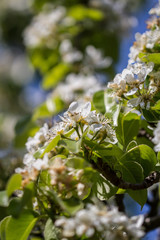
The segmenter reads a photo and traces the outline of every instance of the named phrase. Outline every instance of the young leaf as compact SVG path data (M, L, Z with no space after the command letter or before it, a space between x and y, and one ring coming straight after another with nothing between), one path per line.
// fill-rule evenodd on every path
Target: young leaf
M67 212L71 214L75 214L76 212L84 207L83 203L78 199L76 198L71 197L73 198L63 200L63 207Z
M146 109L142 109L142 112L145 119L149 122L158 122L160 118L160 111L156 111L151 109L147 110Z
M140 116L135 113L129 112L125 114L120 114L119 117L118 121L118 125L116 129L116 134L119 141L122 145L126 148L130 141L132 141L135 136L137 136L139 130L140 124Z
M152 110L156 110L160 111L160 100L158 100L155 105L151 107Z
M70 70L70 66L68 64L64 63L61 63L57 65L53 69L49 71L43 80L42 85L42 87L46 90L47 90L53 87L60 81L61 81Z
M59 144L64 146L65 147L70 151L74 153L78 153L80 150L82 139L80 139L77 141L72 140L68 139L63 139L59 141Z
M143 181L144 177L143 173L143 169L140 164L134 161L128 161L121 163L121 164L118 168L117 166L117 170L119 169L122 175L123 180L127 182L135 183L139 183Z
M11 195L13 192L21 187L22 176L19 174L13 174L15 175L11 175L13 176L9 179L6 189L8 197L11 196Z
M159 65L160 63L160 53L141 53L140 52L139 57L143 62L148 62L146 63L150 62L154 62L152 63L157 64Z
M113 121L113 125L116 126L117 126L118 122L118 118L121 107L120 104L117 104L115 98L111 95L109 91L105 91L104 96L104 100L105 108L106 116L112 120Z
M69 16L70 16L75 19L79 21L84 20L86 18L90 18L94 20L98 21L103 19L103 15L102 11L101 11L91 8L84 7L83 5L76 5L72 7L71 7L69 12Z
M7 217L3 219L0 223L0 239L2 240L6 240L6 228L9 221L11 217L12 216L7 216Z
M153 171L155 168L156 162L157 164L157 159L155 153L149 146L143 144L138 146L137 146L131 149L125 154L123 156L120 160L120 162L124 164L124 162L135 162L139 163L142 167L144 172L144 177L147 177L151 171Z
M96 195L101 201L106 200L110 198L114 195L116 194L118 188L105 179L103 179L105 178L98 173L97 174L97 179L94 184L93 186L93 190L94 190Z
M122 177L126 182L136 183L139 183L143 181L144 177L143 172L143 170L140 164L136 162L130 161L126 161L128 162L124 162L119 168L120 171L121 169ZM129 190L126 191L133 199L143 207L147 200L147 190L134 191L129 189Z
M60 240L60 237L59 239L58 235L60 231L59 229L54 226L53 221L49 218L46 223L44 231L44 239L47 240Z
M93 104L96 109L100 112L104 114L106 110L105 108L104 99L104 91L103 90L96 92L93 96Z
M6 191L0 191L0 206L3 207L7 207L9 203L8 196Z
M15 218L11 217L8 222L6 229L6 240L27 240L29 235L31 231L38 219L38 218L34 216L32 212L28 210L24 210L19 217L20 218Z
M157 157L158 163L160 163L160 152L158 152Z
M145 189L143 190L134 191L132 190L127 190L127 193L141 206L141 210L142 209L147 200L147 190Z
M47 146L43 152L40 157L42 158L43 157L45 153L47 153L57 146L58 143L60 139L60 135L57 135L57 136L53 138L49 144Z

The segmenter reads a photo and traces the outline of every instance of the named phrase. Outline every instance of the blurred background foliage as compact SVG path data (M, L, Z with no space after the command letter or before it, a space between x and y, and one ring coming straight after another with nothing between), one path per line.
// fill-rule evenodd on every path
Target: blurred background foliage
M25 143L28 137L33 135L44 122L52 123L56 116L67 108L71 101L76 98L85 93L87 85L72 88L72 97L69 87L74 84L73 82L85 76L87 81L88 78L94 77L98 83L98 88L105 86L106 82L112 79L116 72L115 67L119 61L120 47L132 28L136 26L137 20L133 16L139 7L143 9L145 2L144 0L80 0L26 0L1 0L0 3L0 150L0 189L4 188L6 181L13 171L16 166L21 164ZM69 84L66 80L73 74ZM100 60L104 60L104 64L98 65ZM88 84L88 89L92 86Z

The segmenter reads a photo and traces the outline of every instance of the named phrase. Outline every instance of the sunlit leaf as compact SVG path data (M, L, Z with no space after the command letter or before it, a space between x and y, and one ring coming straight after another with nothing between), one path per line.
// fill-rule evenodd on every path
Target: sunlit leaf
M70 65L69 65L65 63L61 63L57 65L51 70L50 70L44 78L42 83L42 87L46 90L47 90L53 87L60 81L61 81L70 70Z
M7 189L6 187L7 195L9 196L16 190L20 188L21 186L22 176L19 174L16 174L12 175L12 176L9 180L7 184Z
M15 218L11 217L8 222L6 229L6 240L27 240L28 237L30 233L38 219L38 218L34 216L32 212L28 210L24 210L19 217L20 218Z

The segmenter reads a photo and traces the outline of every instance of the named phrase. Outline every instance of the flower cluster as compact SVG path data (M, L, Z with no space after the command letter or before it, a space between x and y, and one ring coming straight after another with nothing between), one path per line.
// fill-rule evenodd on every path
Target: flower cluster
M95 92L104 88L97 77L93 75L85 75L82 73L77 74L71 73L66 77L66 81L64 83L60 83L54 90L51 95L51 96L48 97L48 99L53 97L59 96L65 103L69 104L76 99L80 98L82 94L84 94L86 99L90 99Z
M117 74L112 83L108 83L108 88L113 89L113 95L117 96L120 99L127 99L128 105L132 107L136 107L140 106L143 109L149 110L151 106L155 103L154 98L160 90L160 81L159 74L155 70L156 67L152 60L147 60L147 54L145 59L145 54L156 53L155 47L160 41L160 30L159 23L154 20L155 24L150 30L142 34L138 33L136 35L136 41L132 47L130 48L129 59L127 68L123 70L122 74ZM159 16L157 12L159 7L155 9L151 9L150 14L156 14Z
M120 212L115 208L109 210L105 208L100 208L92 204L88 204L86 208L77 212L74 217L70 218L62 217L55 221L55 225L62 228L62 232L63 236L67 239L74 238L72 237L76 236L80 237L85 236L89 239L93 237L98 240L98 236L101 236L101 239L107 240L109 239L113 240L122 239L126 240L129 239L138 239L144 235L144 232L142 226L143 220L143 216L137 216L132 218L128 218L127 216Z
M148 23L148 27L152 29L149 30L142 34L138 33L137 32L135 36L136 40L134 44L130 49L129 58L129 63L133 63L135 61L139 60L139 55L141 52L145 52L149 51L149 52L153 49L155 45L159 43L160 39L160 28L159 24L157 20L159 19L159 15L160 3L159 4L156 8L151 9L149 12L149 14L153 14L157 15L157 17L152 19Z
M27 47L33 48L41 45L41 44L45 45L44 44L48 47L54 46L57 45L57 41L55 41L56 30L57 32L60 24L61 24L65 26L67 22L72 25L74 21L70 20L69 22L68 17L66 20L66 11L65 7L61 6L56 7L56 8L49 12L43 12L33 18L31 25L26 28L24 34L24 41Z
M36 133L34 137L30 137L27 142L26 145L28 152L24 157L23 161L24 165L25 165L23 169L21 168L16 169L16 172L22 174L24 179L24 185L30 181L30 180L34 181L37 177L41 170L47 169L50 174L51 178L51 184L54 185L55 183L62 186L64 183L69 181L73 183L76 180L74 179L81 180L76 177L77 175L77 171L71 168L67 168L65 164L67 161L55 157L58 155L58 147L56 151L56 149L51 147L51 149L47 151L45 150L49 145L57 137L62 137L67 135L71 141L76 141L83 137L84 131L89 139L95 140L98 142L103 142L116 143L117 139L113 128L110 126L109 121L100 114L97 114L95 110L91 111L91 102L72 102L69 107L67 111L60 117L61 121L54 124L52 128L49 129L47 123ZM82 195L83 189L86 190L86 188L81 181L75 184L78 192L78 196ZM73 157L73 153L71 153L71 158ZM68 135L69 131L71 133Z
M68 198L72 197L72 195L77 196L82 199L84 195L85 195L89 186L89 184L84 184L83 180L83 176L84 172L82 169L75 169L66 165L67 160L66 159L62 159L59 157L57 157L53 159L49 157L46 153L43 158L37 158L39 159L34 158L31 154L26 154L24 158L23 162L26 166L22 169L23 168L18 168L16 169L16 173L20 173L23 177L23 181L22 185L23 187L29 183L31 181L36 181L37 177L42 170L47 170L50 176L50 183L53 189L55 190L59 197L63 197Z
M88 132L88 136L91 140L95 139L99 142L103 141L115 143L117 142L116 136L114 131L110 125L108 119L104 118L101 114L97 114L96 111L91 111L91 103L89 102L85 103L77 102L72 102L69 107L67 112L64 113L64 117L62 117L63 122L72 127L76 128L79 136L83 134L84 130Z
M63 6L56 6L46 5L43 12L33 18L31 25L27 27L24 33L24 39L26 46L32 48L44 44L49 47L57 44L57 42L53 40L53 36L55 38L58 26L74 26L75 22L74 18L67 15L67 9ZM136 18L127 16L126 11L130 5L130 0L124 1L116 0L114 4L113 4L112 0L102 1L91 0L89 3L89 6L101 9L105 16L108 16L105 21L106 28L111 31L122 30L117 32L122 33L127 32L129 28L135 26L137 22ZM44 11L49 8L54 8L49 11Z
M121 97L123 96L127 98L133 96L131 95L135 95L135 97L129 100L127 103L133 107L137 107L140 104L141 108L145 108L149 109L150 107L150 102L153 97L157 92L158 88L152 88L153 83L151 80L148 88L145 83L146 79L148 75L152 72L154 65L151 61L149 64L147 64L140 62L136 62L133 64L129 64L126 69L125 68L121 74L117 74L114 79L113 82L108 84L108 88L110 88L114 90L116 96Z

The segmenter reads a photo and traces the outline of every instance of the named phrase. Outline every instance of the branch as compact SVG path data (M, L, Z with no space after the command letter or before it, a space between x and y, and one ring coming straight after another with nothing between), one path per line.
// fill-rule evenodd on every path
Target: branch
M145 218L143 225L145 229L145 231L146 233L159 227L160 227L160 216L154 216L156 217L148 218L149 217Z
M123 189L140 190L149 188L151 186L156 183L160 182L160 172L156 171L152 172L149 176L145 178L143 182L139 183L132 183L126 182L121 178L119 178L116 174L116 173L107 163L103 163L103 160L100 158L99 157L97 163L96 163L92 161L92 163L93 167L97 170L108 180L114 185L118 187L119 188Z
M125 212L125 207L123 202L124 196L124 194L116 194L115 196L115 200L119 211L121 212Z
M158 211L159 199L159 189L157 185L156 187L154 187L151 191L151 199L148 198L146 203L149 205L150 209L146 217L146 218L153 217L157 215L158 215Z

